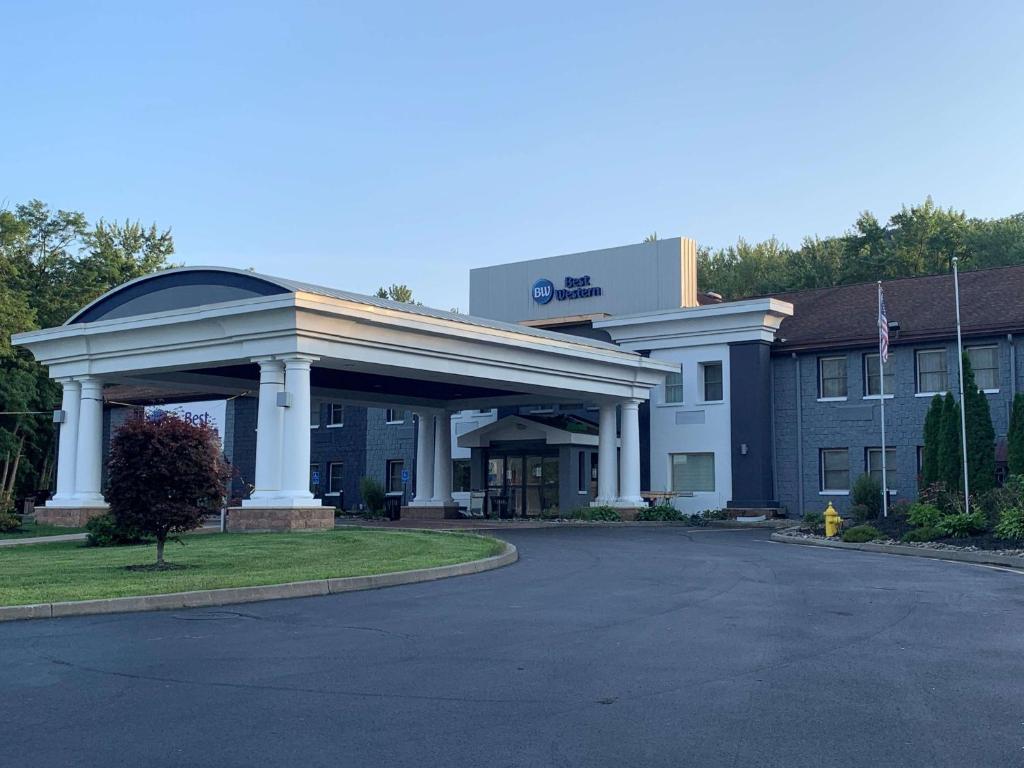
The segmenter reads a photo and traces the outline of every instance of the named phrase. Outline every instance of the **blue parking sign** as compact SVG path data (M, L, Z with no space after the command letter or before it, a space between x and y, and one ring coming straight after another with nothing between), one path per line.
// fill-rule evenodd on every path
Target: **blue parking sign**
M401 473L401 481L404 483L408 482L410 477L409 472L407 469L403 469Z

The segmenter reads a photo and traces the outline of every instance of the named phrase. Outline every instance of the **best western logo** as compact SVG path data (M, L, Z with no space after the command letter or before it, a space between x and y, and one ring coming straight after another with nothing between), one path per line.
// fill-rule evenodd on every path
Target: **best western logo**
M591 278L588 274L580 277L574 277L568 276L564 278L564 287L556 289L551 281L547 279L538 279L531 288L532 299L537 303L543 305L549 303L553 298L559 301L579 299L602 296L602 288L591 285Z

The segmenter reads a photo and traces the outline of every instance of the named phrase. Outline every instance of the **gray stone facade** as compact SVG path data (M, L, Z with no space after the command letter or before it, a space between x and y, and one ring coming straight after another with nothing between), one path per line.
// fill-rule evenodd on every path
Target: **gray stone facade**
M830 500L841 513L851 506L848 494L823 491L821 484L821 450L826 449L847 449L850 485L867 469L867 449L880 447L880 398L865 396L865 356L878 353L876 348L858 348L846 350L785 354L776 349L773 359L773 409L776 487L777 497L793 517L811 511L823 511ZM892 370L892 397L885 400L886 446L895 449L895 467L888 467L889 484L896 500L915 500L918 489L918 450L923 442L923 424L932 396L917 391L917 350L945 350L948 386L956 397L959 388L955 339L904 345L892 344L889 363ZM964 339L964 347L995 346L998 350L998 390L987 394L997 441L1005 440L1013 394L1024 379L1024 340L1014 339L1015 351L1005 336ZM826 357L845 357L847 396L839 400L819 397L819 359ZM1016 358L1016 379L1011 380L1011 361Z

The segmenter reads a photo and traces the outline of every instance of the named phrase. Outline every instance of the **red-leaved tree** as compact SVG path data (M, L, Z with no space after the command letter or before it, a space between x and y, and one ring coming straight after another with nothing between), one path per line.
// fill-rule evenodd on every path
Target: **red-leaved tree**
M164 545L169 536L198 528L206 515L219 509L226 494L230 469L222 457L220 444L215 430L211 426L190 424L172 414L162 414L157 418L132 418L115 432L111 441L107 498L113 515L118 523L155 537L157 542L156 568L164 567Z

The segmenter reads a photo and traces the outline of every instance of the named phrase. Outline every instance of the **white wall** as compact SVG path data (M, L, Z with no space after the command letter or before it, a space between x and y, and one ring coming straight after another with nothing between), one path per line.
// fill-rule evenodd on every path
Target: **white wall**
M454 413L451 418L451 441L452 459L470 459L471 449L458 446L458 436L491 423L497 419L497 410L493 409L485 413L475 410L462 411ZM466 492L453 492L452 496L460 506L468 507L470 494Z
M715 456L715 490L711 492L694 492L693 497L677 497L673 505L687 514L724 507L731 496L731 422L729 400L729 348L725 343L657 349L658 360L682 364L683 376L683 404L665 404L665 388L662 384L653 391L650 410L651 436L650 446L651 466L650 491L671 491L671 453L712 452ZM709 403L703 402L703 385L700 367L701 362L722 362L723 372L723 401Z

